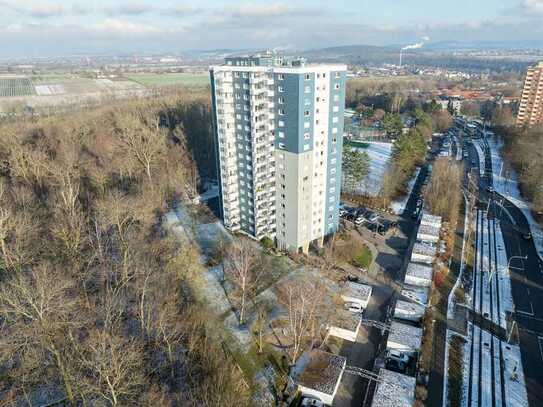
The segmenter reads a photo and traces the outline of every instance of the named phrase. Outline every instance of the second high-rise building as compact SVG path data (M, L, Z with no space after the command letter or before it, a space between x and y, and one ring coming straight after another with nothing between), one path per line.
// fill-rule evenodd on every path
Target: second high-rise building
M543 62L541 62L537 65L528 69L525 81L517 118L517 124L520 126L531 126L543 124Z
M307 251L310 243L322 244L324 237L336 232L339 222L338 208L340 199L342 147L346 65L309 65L302 59L285 59L273 54L266 54L240 58L227 58L224 64L210 68L220 187L221 210L225 226L232 231L242 231L258 239L268 237L275 240L278 247L284 250Z

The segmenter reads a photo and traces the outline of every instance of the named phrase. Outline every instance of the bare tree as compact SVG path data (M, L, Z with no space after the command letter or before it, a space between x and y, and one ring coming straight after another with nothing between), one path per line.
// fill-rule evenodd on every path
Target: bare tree
M234 241L228 250L226 256L224 269L228 279L235 285L239 292L240 299L239 312L239 322L241 326L245 320L245 312L247 297L257 285L259 277L259 270L253 267L256 261L257 252L252 242L246 239L239 239Z
M122 115L119 120L118 124L120 128L119 136L121 141L128 149L130 154L135 161L144 170L150 182L152 179L152 170L157 164L162 155L166 153L166 142L165 131L159 127L159 118L148 114L146 115L143 111L139 111L137 115Z
M279 288L278 295L278 300L285 308L287 312L285 333L290 342L290 350L289 355L291 363L295 363L298 358L310 343L314 342L317 338L323 325L327 320L332 303L327 305L326 300L328 297L326 289L320 282L308 277L304 279L286 282Z
M68 351L69 339L77 326L78 320L75 310L77 306L77 299L70 294L72 283L56 269L43 265L38 268L32 269L28 274L17 272L5 281L0 289L0 314L4 318L6 326L3 331L5 351L11 352L12 358L24 357L26 352L35 353L37 349L52 359L60 377L67 397L72 405L76 405L75 381L70 368L70 355Z
M133 400L138 393L138 389L143 383L143 365L142 350L135 340L127 339L103 330L95 330L90 333L87 347L81 355L80 361L87 375L84 385L86 392L103 399L115 406L124 405Z

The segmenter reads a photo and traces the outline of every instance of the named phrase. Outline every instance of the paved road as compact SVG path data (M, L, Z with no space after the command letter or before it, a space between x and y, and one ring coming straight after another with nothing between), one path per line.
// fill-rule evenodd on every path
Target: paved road
M398 223L399 235L388 238L386 244L390 250L386 252L382 251L376 260L382 268L386 279L393 282L391 286L384 284L374 284L371 301L364 314L363 318L388 323L390 319L390 309L393 308L398 294L394 287L402 285L409 258L404 254L409 252L416 236L417 221L412 219L411 215L416 208L416 204L419 197L423 182L427 175L427 168L423 167L420 172L404 212ZM377 358L383 355L386 347L387 333L382 333L380 329L367 327L359 335L356 343L345 342L339 354L346 356L348 365L373 370ZM347 374L343 378L334 401L334 407L362 407L371 405L375 383L370 383L361 377Z
M519 338L529 403L531 407L543 406L543 267L533 241L524 239L523 234L530 230L529 226L523 213L510 202L496 194L490 207L491 214L499 218L503 233L506 252L510 261L510 266L513 299L515 304L515 319L519 329ZM491 178L492 171L489 151L485 148L486 164L486 176L481 182L481 189L485 188ZM484 205L489 195L484 193L481 197ZM527 257L526 259L511 258L516 256ZM496 204L495 199L502 204Z

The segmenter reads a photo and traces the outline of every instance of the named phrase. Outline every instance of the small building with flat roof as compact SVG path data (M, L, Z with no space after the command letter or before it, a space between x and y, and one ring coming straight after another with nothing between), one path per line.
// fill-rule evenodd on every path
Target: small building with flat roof
M372 291L372 287L369 285L357 283L355 282L347 281L342 288L343 288L341 295L342 299L346 302L358 303L363 309L367 308Z
M426 307L428 305L429 287L420 287L408 285L404 285L401 292L401 296L406 300L411 301Z
M387 349L392 350L396 350L404 353L411 354L417 353L420 350L422 341L422 329L417 327L395 321L393 321L390 328L387 343Z
M417 240L423 242L436 243L439 241L440 233L440 228L432 225L420 225L418 229L417 236Z
M372 402L372 407L413 407L415 399L416 378L382 368L379 370L379 376L381 380L377 385Z
M442 220L443 219L439 216L432 215L426 212L424 212L421 218L420 226L425 225L437 227L439 229L441 228Z
M434 261L437 251L436 247L431 245L422 243L417 241L413 246L411 257L411 262L417 262L421 263L430 264Z
M322 401L327 405L332 405L340 383L344 371L346 366L346 358L342 356L337 355L317 349L313 349L303 353L292 370L291 376L293 380L297 385L299 390L304 397L308 397L315 398Z
M394 313L394 318L404 320L416 322L420 321L424 315L426 309L424 306L410 302L401 300L397 300Z
M329 335L337 337L348 341L355 342L361 325L361 315L342 308L339 308L334 315L333 320L329 326Z
M404 283L410 285L423 287L427 287L431 286L432 282L433 274L433 268L431 265L418 263L414 262L410 262L407 269Z

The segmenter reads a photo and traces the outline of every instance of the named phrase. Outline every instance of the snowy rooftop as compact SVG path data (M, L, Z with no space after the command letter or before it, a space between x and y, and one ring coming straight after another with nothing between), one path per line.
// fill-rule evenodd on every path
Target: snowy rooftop
M416 316L420 315L421 317L425 311L425 307L421 305L401 300L396 301L395 313L402 315L407 315L405 314Z
M422 224L421 224L418 230L417 235L418 236L423 235L427 235L439 237L440 232L440 228L434 225Z
M344 309L340 307L334 315L332 324L330 325L353 332L356 332L358 328L361 323L361 315Z
M379 375L384 382L379 383L376 389L373 400L372 406L379 407L412 407L415 400L415 396L416 378L382 368L380 368Z
M405 298L416 301L417 303L428 304L428 291L429 291L428 287L419 287L404 285L404 286L400 294Z
M343 286L344 290L343 294L350 297L357 298L361 300L366 301L370 298L372 290L371 286L354 282L349 281Z
M333 394L336 386L346 365L346 358L341 356L336 355L317 349L313 349L302 354L293 370L293 378L299 385L328 394Z
M407 269L406 276L409 276L424 279L431 280L432 278L433 270L432 266L427 265L418 263L410 262Z
M412 253L414 254L418 254L430 256L435 256L436 252L436 248L437 247L426 244L418 242L414 244Z
M423 213L421 220L421 225L433 225L438 226L440 227L442 220L443 219L439 216L432 215L428 213Z
M401 344L415 351L419 350L421 346L422 336L422 329L417 327L394 321L391 324L390 333L389 331L388 341Z

